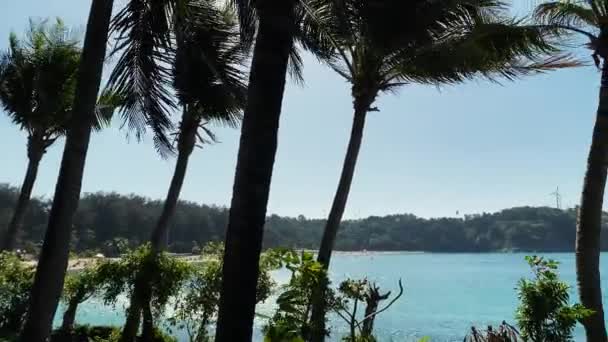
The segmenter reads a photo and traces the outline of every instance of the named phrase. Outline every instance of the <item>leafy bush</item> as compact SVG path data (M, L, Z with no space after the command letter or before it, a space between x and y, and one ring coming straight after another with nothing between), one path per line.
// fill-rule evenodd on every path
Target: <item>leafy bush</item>
M314 291L322 281L327 281L326 272L320 263L315 261L313 253L303 251L300 255L292 250L278 249L270 253L272 262L279 262L275 267L284 267L291 272L290 282L282 286L282 291L277 298L278 309L264 328L265 342L302 342L308 340L311 330L311 299ZM329 308L346 321L350 329L350 333L343 341L356 342L376 342L372 334L375 317L386 310L396 302L403 293L403 286L399 280L399 293L387 304L380 308L379 304L390 297L391 291L381 295L378 287L366 279L360 280L348 279L340 284L337 292L328 287L325 293L325 300ZM365 304L362 317L358 312L359 304Z
M4 252L0 254L0 332L16 332L20 330L24 321L29 301L29 295L34 276L34 267L25 265L14 253Z
M481 330L474 327L471 328L471 332L465 337L464 342L513 342L524 341L521 337L518 330L514 327L503 321L501 325L495 330L491 325L485 330Z
M310 333L311 300L313 291L325 277L326 273L321 264L315 261L312 253L303 251L300 255L293 250L274 250L272 260L291 271L291 277L289 282L282 286L282 291L277 298L278 310L273 316L269 318L268 324L264 327L265 341L270 342L297 342L304 341ZM330 290L326 292L328 296L333 298L333 292Z
M221 288L224 248L223 244L212 242L203 247L204 261L195 267L191 280L185 284L176 300L175 313L169 322L174 326L187 329L191 342L209 342L211 337L208 332L209 325L213 323L218 310ZM261 259L256 298L258 303L267 299L270 295L275 284L271 276L270 272L280 266L273 258L275 253L270 252L262 255Z
M121 335L121 329L117 327L107 326L97 326L81 325L70 331L60 330L54 331L51 337L51 342L80 342L84 341L91 342L119 342ZM148 342L177 342L176 339L158 330L155 330L153 340Z
M151 252L150 244L146 244L125 254L119 261L103 263L98 272L98 277L104 281L106 287L102 296L106 304L114 304L118 295L125 292L132 295L139 272L143 272L147 273L149 282L152 290L152 305L156 313L160 314L172 296L176 295L180 291L181 287L189 278L192 271L191 265L186 262L170 256L166 253L155 254Z
M106 286L106 276L111 272L100 272L100 270L110 267L109 262L102 262L89 266L80 271L68 273L65 280L62 299L67 305L63 318L62 329L69 330L73 328L77 309L80 304L98 293L102 293Z
M516 315L517 322L524 340L534 342L564 342L573 341L572 332L577 322L590 315L592 311L585 308L581 304L569 305L569 294L570 286L559 279L557 272L558 262L551 260L546 260L541 257L533 256L526 259L534 275L534 279L520 279L518 286L518 295L520 302Z

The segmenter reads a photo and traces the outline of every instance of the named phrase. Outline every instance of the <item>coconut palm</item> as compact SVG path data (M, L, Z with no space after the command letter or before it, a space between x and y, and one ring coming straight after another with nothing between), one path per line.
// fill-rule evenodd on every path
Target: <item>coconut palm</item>
M227 234L223 297L220 307L219 322L216 336L219 341L244 341L251 340L259 256L270 180L276 147L278 124L288 62L293 43L293 0L282 1L270 0L251 1L247 0L234 0L230 2L237 11L242 39L247 43L251 42L255 33L256 46L253 57L249 83L247 105L244 111L241 142L239 153L230 222ZM129 125L141 132L151 117L166 117L166 120L156 120L152 127L156 146L161 153L167 153L170 142L165 133L171 125L168 112L177 107L170 93L171 68L175 50L172 46L175 37L173 27L180 12L187 8L185 0L130 0L114 19L112 26L117 38L117 50L122 52L109 81L112 89L126 98L124 113L128 118L132 112L141 112L145 114L137 120L130 120Z
M0 101L11 120L27 133L27 155L29 160L27 170L16 206L6 233L0 246L0 250L10 250L14 248L17 234L20 229L27 209L41 159L51 145L66 133L74 99L77 72L79 67L81 50L79 44L61 20L57 19L56 23L50 28L45 21L37 23L30 20L30 28L27 34L27 42L20 41L15 34L11 34L9 40L9 50L0 57ZM106 94L100 98L97 108L94 128L99 129L110 122L116 97Z
M222 293L216 335L218 341L250 341L251 337L256 299L255 295L267 202L277 144L278 126L287 70L298 76L302 62L294 46L294 39L298 40L305 49L322 51L318 45L302 39L308 37L308 32L298 32L296 0L231 0L230 4L236 9L242 38L245 43L251 43L255 36L255 46L252 59L246 105L244 113L229 224L227 231ZM176 107L169 90L172 54L174 14L185 9L185 0L130 0L126 6L115 18L112 25L117 38L117 50L123 52L110 78L111 89L125 97L124 113L130 125L140 133L146 125L150 125L155 134L156 147L165 154L170 143L165 133L170 124L167 112ZM132 111L144 113L135 120L130 120ZM167 120L150 120L166 116Z
M426 84L439 85L459 83L479 76L489 78L504 77L508 79L546 70L575 65L565 56L557 56L546 59L547 54L553 54L557 51L549 41L551 29L538 26L524 25L522 21L505 17L506 8L502 3L492 0L453 0L437 2L423 1L376 0L370 1L344 0L338 1L312 0L307 8L325 34L325 39L331 40L337 51L336 58L329 59L327 64L350 84L353 99L354 115L350 138L339 182L325 228L317 260L325 267L329 267L333 247L346 206L362 141L367 113L379 110L373 105L380 95L410 84ZM325 335L324 321L323 284L315 296L313 308L313 341L321 341Z
M276 151L280 116L290 54L294 47L295 13L295 0L232 0L236 5L243 31L257 23L257 31L253 53L247 96L248 100L244 111L228 225L226 233L222 283L215 340L219 342L251 342L256 300L256 288L259 271L259 260L262 244L267 205Z
M39 259L30 298L29 308L24 327L20 337L20 341L43 342L47 341L52 327L52 322L62 291L68 260L70 236L73 216L77 208L80 193L84 167L92 126L95 116L95 108L100 87L107 42L109 26L112 12L113 0L93 0L88 20L80 65L76 79L76 88L72 110L73 114L66 135L66 141L53 202L49 216L49 221Z
M545 3L538 6L534 16L543 24L551 25L565 33L570 33L586 40L596 65L601 71L601 78L598 107L587 164L587 168L582 190L581 201L577 219L576 240L576 261L578 289L581 303L595 313L583 321L588 341L607 341L607 336L604 319L600 278L600 242L602 209L607 172L608 158L608 69L607 63L608 51L608 1L602 0L558 1Z
M245 104L246 78L242 70L246 61L248 49L241 41L233 13L229 8L219 9L209 3L200 1L192 1L185 4L184 12L174 12L175 23L172 25L176 42L172 71L173 85L179 105L182 109L182 116L177 135L177 158L174 173L164 205L163 210L151 235L151 243L152 253L157 254L166 248L170 220L173 215L185 177L189 158L196 145L215 141L215 135L207 126L208 122L235 127L240 120L240 113ZM149 275L142 273L131 297L131 303L122 336L122 341L132 341L138 329L140 312L144 315L144 328L141 335L144 339L153 334L153 322L150 308L151 290Z
M231 0L237 10L244 39L248 39L255 27L255 43L250 71L246 106L244 111L234 185L226 234L221 293L215 339L216 342L251 342L256 302L256 289L259 272L259 263L269 192L276 153L280 114L287 73L298 81L303 82L301 71L302 63L299 53L300 49L308 51L320 59L328 58L331 53L317 26L309 22L311 18L304 15L304 0Z

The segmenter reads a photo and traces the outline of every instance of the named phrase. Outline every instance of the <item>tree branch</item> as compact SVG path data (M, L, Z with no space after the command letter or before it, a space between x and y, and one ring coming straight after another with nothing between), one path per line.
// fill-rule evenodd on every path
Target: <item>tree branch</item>
M389 308L402 296L404 291L401 278L400 280L399 278L399 290L400 288L398 295L391 300L385 307L370 314L363 318L362 322L366 321L366 320L375 316L385 311Z

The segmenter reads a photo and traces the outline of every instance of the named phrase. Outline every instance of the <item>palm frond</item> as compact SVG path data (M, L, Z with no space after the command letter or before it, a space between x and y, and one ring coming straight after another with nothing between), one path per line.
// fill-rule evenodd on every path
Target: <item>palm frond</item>
M115 112L124 105L125 99L124 97L117 93L112 93L109 89L104 89L98 98L97 104L95 108L95 120L93 125L93 129L100 130L106 127L110 126L112 120Z
M299 85L303 85L304 83L303 69L304 67L302 59L296 45L292 45L292 48L290 52L288 64L288 72L291 78L295 83Z
M321 0L301 0L296 10L297 11L296 18L297 18L295 38L296 43L292 49L296 49L300 46L305 50L309 52L319 60L324 63L334 64L339 61L345 63L347 69L352 73L352 66L348 57L349 51L349 44L339 41L344 36L343 32L352 33L343 21L346 18L334 8L336 2Z
M566 54L560 54L550 40L551 34L550 28L544 26L522 25L520 21L508 20L507 21L488 23L477 23L467 31L463 30L461 34L446 36L433 44L423 46L416 50L399 52L385 61L384 80L391 81L440 84L458 83L479 76L494 80L498 78L512 79L534 73L581 65L577 60Z
M541 4L534 10L534 18L541 23L546 25L550 25L570 31L580 33L592 39L597 35L593 32L598 30L600 23L599 17L595 10L589 6L590 1L579 1L561 0Z
M217 137L214 132L203 124L200 127L202 134L201 133L197 133L197 137L199 145L213 144L219 142L218 138Z
M256 30L257 24L257 16L255 6L255 0L231 0L227 3L236 11L236 15L238 19L242 42L249 48L252 46Z
M410 83L446 84L462 82L475 77L483 77L493 80L500 78L510 79L544 71L580 65L578 61L568 55L561 54L556 39L562 30L550 25L533 25L526 21L509 17L507 5L502 0L451 0L437 1L415 0L408 1L390 0L309 0L305 3L310 9L311 22L320 24L312 32L322 32L330 37L335 49L334 55L325 61L334 71L353 84L353 89L366 89L368 96L373 96L378 91L394 91L400 86Z
M242 109L246 101L246 83L247 75L244 71L248 56L248 45L240 39L238 26L231 12L201 3L192 3L192 8L187 22L187 29L182 27L178 35L176 59L173 68L173 86L177 94L180 104L187 107L197 115L200 119L234 127L240 122ZM195 73L191 68L196 68Z
M130 0L128 4L116 15L112 22L111 31L116 37L116 47L111 54L121 54L108 81L108 91L119 95L125 100L121 110L124 122L135 134L139 140L148 126L154 134L154 142L157 149L162 155L168 154L172 149L167 133L173 126L170 118L170 111L176 108L170 89L171 81L171 64L173 52L171 39L172 19L175 2L171 0Z

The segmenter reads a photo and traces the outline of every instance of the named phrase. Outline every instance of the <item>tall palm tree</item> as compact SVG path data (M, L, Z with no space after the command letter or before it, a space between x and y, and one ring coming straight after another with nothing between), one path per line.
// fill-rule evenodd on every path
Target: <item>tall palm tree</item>
M240 119L240 113L245 104L246 82L243 68L247 58L248 48L241 41L233 13L229 8L219 9L211 3L199 1L189 1L183 11L172 14L175 21L173 25L176 47L172 68L173 86L182 110L182 117L177 136L177 158L174 173L164 205L163 210L151 235L151 243L152 253L157 254L166 248L170 221L177 204L186 173L189 158L197 142L201 144L215 141L215 135L206 127L207 123L214 123L236 127ZM138 329L140 313L143 309L144 322L143 337L152 336L153 325L152 316L149 309L151 297L150 274L142 273L135 287L122 337L122 341L132 341Z
M243 70L248 57L247 48L240 39L233 12L227 7L219 9L212 4L194 0L187 4L190 10L185 14L189 17L178 21L176 36L177 46L173 68L173 85L179 104L182 108L182 118L179 129L177 143L178 154L176 168L161 216L152 234L151 240L153 249L160 250L166 248L169 222L174 211L182 184L189 156L198 142L202 144L215 141L215 135L205 126L208 122L236 128L241 119L241 113L246 101L246 76Z
M38 23L31 21L26 43L21 41L12 33L9 39L9 50L0 57L0 102L13 122L21 127L28 134L27 155L29 160L27 170L14 212L0 246L0 250L9 250L13 249L28 206L40 162L49 147L60 137L65 136L72 110L81 50L78 39L73 38L68 29L58 18L56 23L50 28L45 21ZM110 121L113 110L113 97L107 94L100 98L96 113L94 128L99 129Z
M505 17L505 5L493 0L454 0L435 2L424 1L376 0L362 2L357 0L313 0L308 7L310 15L314 16L337 50L336 58L329 59L327 64L350 84L353 99L354 115L350 138L339 182L325 228L317 260L328 269L334 244L347 202L363 137L365 123L368 112L379 111L373 104L382 93L395 91L399 88L411 84L429 84L438 85L459 83L478 76L489 78L502 77L510 78L535 72L572 65L571 61L560 56L545 60L546 55L557 52L548 40L551 30L542 27L521 25L520 21ZM313 341L322 341L325 334L324 321L325 317L324 290L326 280L317 291L313 301L312 320Z
M298 75L301 60L294 46L294 39L298 39L306 49L320 49L313 41L306 41L307 33L298 31L296 0L231 0L230 4L237 10L242 40L250 44L255 36L255 44L250 72L246 106L243 115L243 121L230 216L230 222L227 230L222 295L220 303L216 340L221 341L250 341L256 300L255 293L259 270L258 260L261 248L268 196L277 143L278 127L286 75L289 70ZM113 26L118 38L118 50L124 50L110 79L113 89L128 99L123 113L144 112L144 120L130 120L129 125L141 131L150 117L160 117L176 106L169 91L171 85L166 82L171 71L167 66L172 65L172 28L174 12L183 9L185 0L131 0L114 20ZM164 132L170 125L169 119L156 121L152 126L157 148L165 154L170 143Z
M608 63L608 0L582 0L580 1L559 1L549 2L539 5L535 12L535 16L541 23L550 25L566 33L574 34L588 41L587 47L591 50L596 65L601 71L601 79L599 95L599 101L589 154L577 220L576 239L576 262L578 287L581 304L595 312L583 321L588 341L607 341L607 336L604 317L600 276L600 245L601 221L608 162Z
M252 25L255 14L257 21L257 32L251 65L246 107L244 111L234 184L225 243L224 261L222 275L223 282L221 292L215 341L220 342L251 342L256 300L256 287L259 274L259 262L270 187L276 152L280 116L290 53L293 49L295 24L295 0L233 0L237 5L240 20L244 29Z
M52 326L53 319L62 291L68 260L70 236L73 216L77 208L80 193L85 161L93 122L95 115L95 107L100 86L113 4L113 0L93 0L87 25L80 66L78 73L72 115L66 137L66 142L52 206L30 298L30 302L25 324L20 337L20 341L37 342L44 342L48 339Z
M244 38L248 38L255 27L255 42L250 72L246 106L244 112L228 225L226 233L222 275L222 285L215 338L215 342L251 342L256 300L256 286L259 273L259 263L268 199L277 146L277 140L283 95L288 72L301 81L302 61L298 53L300 46L320 58L327 58L327 48L314 25L308 25L303 13L303 0L231 0L237 9Z

